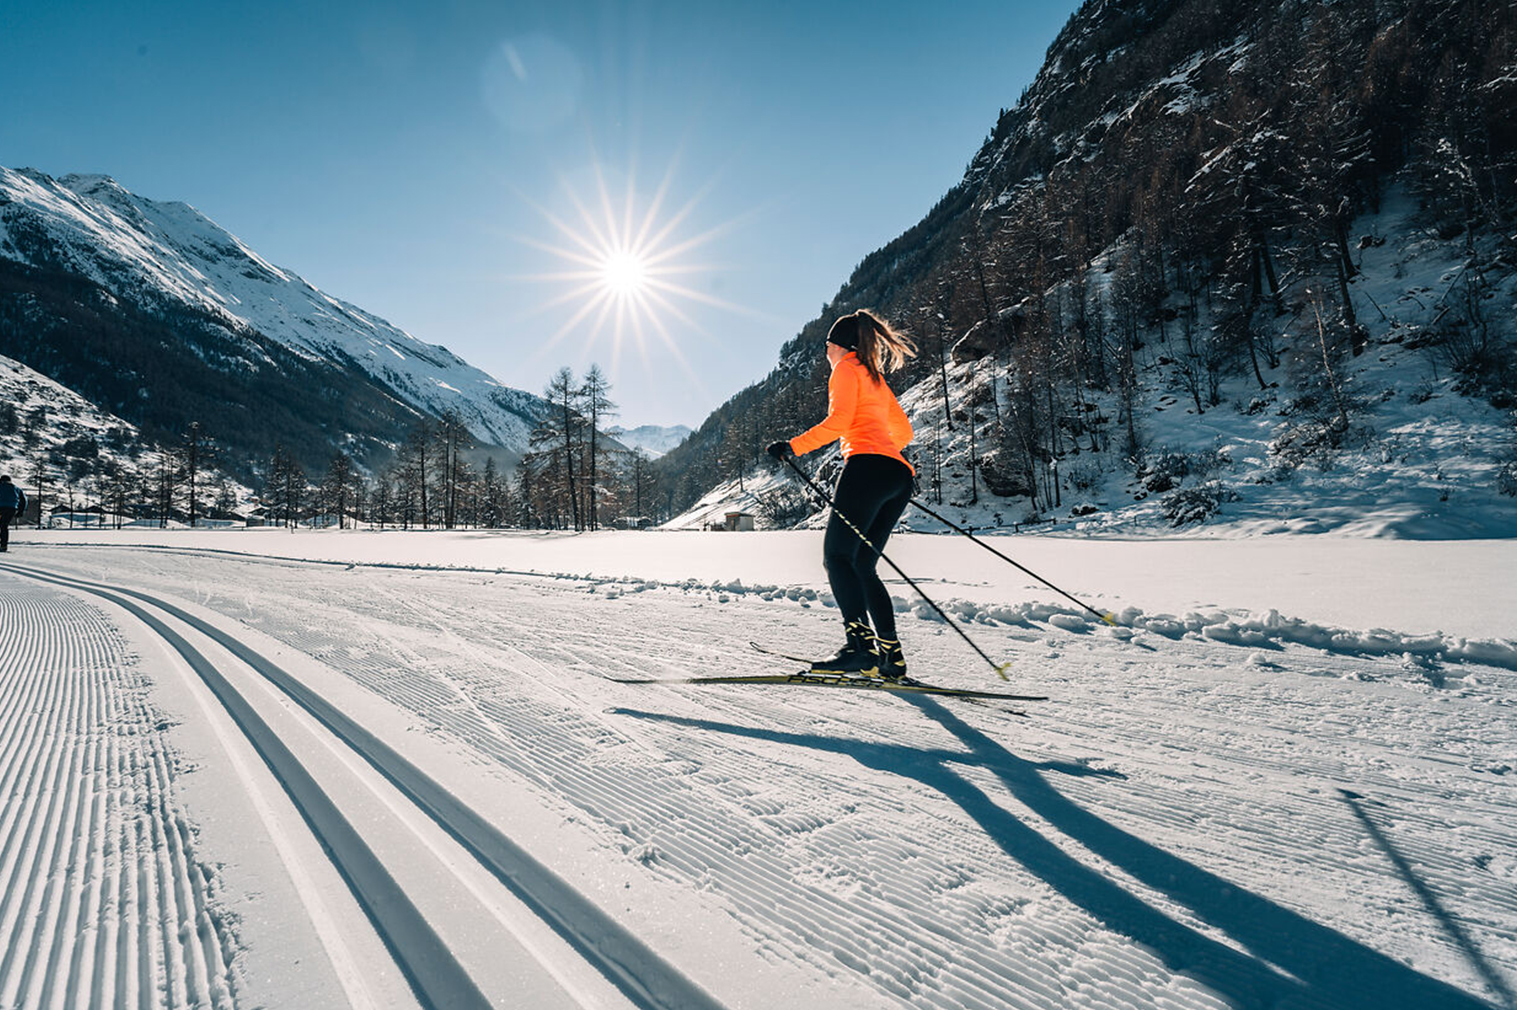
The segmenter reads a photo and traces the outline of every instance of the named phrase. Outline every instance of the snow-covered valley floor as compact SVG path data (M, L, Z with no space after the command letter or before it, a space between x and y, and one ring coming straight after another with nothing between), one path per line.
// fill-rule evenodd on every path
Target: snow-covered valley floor
M820 590L816 534L610 534L595 536L170 532L23 532L0 567L0 1006L988 1007L1511 1007L1517 985L1517 649L1512 637L1514 542L1425 543L1314 538L1118 543L1008 537L997 544L1064 586L1118 612L1127 627L1110 630L958 539L901 538L901 563L947 600L987 652L1013 661L1011 688L1051 695L1019 718L1006 706L797 688L625 686L606 679L754 671L750 639L809 654L832 648L837 616ZM901 629L915 675L940 684L996 689L1000 682L942 623L907 614Z

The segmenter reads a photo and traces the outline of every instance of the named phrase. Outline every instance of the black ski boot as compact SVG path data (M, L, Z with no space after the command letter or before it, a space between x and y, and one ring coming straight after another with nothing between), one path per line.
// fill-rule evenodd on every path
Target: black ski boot
M887 681L900 682L907 679L907 668L900 642L896 640L888 640L876 638L876 647L878 654L878 675Z
M851 621L846 624L847 642L832 658L815 662L811 666L811 672L873 676L877 673L878 659L874 648L875 638L871 628L866 623Z

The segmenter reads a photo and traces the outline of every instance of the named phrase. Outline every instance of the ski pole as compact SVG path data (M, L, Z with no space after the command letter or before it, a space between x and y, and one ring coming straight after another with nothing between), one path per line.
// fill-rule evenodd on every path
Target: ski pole
M1010 564L1019 570L1035 579L1108 624L1116 627L1117 623L1114 613L1098 611L1083 602L978 538L968 531L935 512L916 499L912 499L911 504Z
M835 499L813 481L796 463L793 458L786 456L785 462L817 496L828 504L834 514L870 548L880 560L884 561L919 595L929 604L932 608L996 673L1003 680L1009 680L1005 672L1011 665L1010 661L998 664L988 656L946 612L934 601L891 559L878 547L837 507Z

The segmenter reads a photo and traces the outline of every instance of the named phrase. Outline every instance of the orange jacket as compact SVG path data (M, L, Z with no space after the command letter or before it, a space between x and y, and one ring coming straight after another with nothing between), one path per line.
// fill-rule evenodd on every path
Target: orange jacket
M791 448L800 456L841 439L844 458L857 453L885 455L901 461L911 468L900 452L913 438L912 425L885 381L873 379L855 353L849 351L834 367L828 380L829 408L827 417L819 424L790 440Z

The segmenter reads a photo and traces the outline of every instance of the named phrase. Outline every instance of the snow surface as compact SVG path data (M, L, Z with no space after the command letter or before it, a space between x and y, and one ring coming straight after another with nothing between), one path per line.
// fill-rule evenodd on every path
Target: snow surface
M0 1004L8 1007L193 1005L228 1007L228 926L217 901L217 872L185 845L183 811L172 790L180 762L145 694L150 679L114 621L97 609L59 591L23 589L8 575L0 586L0 691L5 729L0 757L0 936Z
M58 725L58 738L8 732L0 772L0 816L47 826L0 841L0 868L31 885L27 916L1 915L0 992L97 993L110 979L141 977L139 1005L392 1006L408 1001L394 954L433 934L447 950L440 992L532 1006L1122 1007L1349 1006L1406 1008L1511 1006L1517 983L1517 833L1513 542L1430 542L1282 536L1260 540L1086 541L1055 537L1001 539L1019 560L1121 617L1110 629L964 540L902 535L891 550L994 656L1012 659L1012 687L1051 695L1022 718L999 706L793 688L624 686L606 679L752 672L750 638L808 655L833 646L838 624L819 582L817 534L605 533L590 535L297 531L22 532L0 571L0 712L7 726ZM137 816L128 791L111 807L112 765L86 757L102 746L169 754L162 801L182 830L137 829L138 847L93 848L94 825ZM319 845L296 807L326 797L412 909L386 921L400 948L380 942L343 846ZM174 865L210 867L199 932L159 906L133 920L101 884ZM904 604L906 654L919 678L973 688L1000 683L942 623ZM95 715L111 681L152 686L139 703L167 714L121 736ZM311 775L306 797L261 752L280 742ZM60 772L55 754L101 772L61 775L62 792L17 785ZM657 996L615 979L608 950L643 950L620 961ZM211 937L223 946L220 973L189 956ZM144 920L169 942L129 947ZM507 887L492 868L512 859L521 874Z
M1132 607L1173 614L1227 610L1266 614L1271 609L1333 627L1389 626L1420 635L1438 633L1469 637L1512 632L1517 611L1517 581L1504 576L1517 568L1517 540L1370 541L1338 536L1280 536L1256 539L1118 539L1026 534L989 539L992 546L1095 607L1114 610ZM819 601L828 593L819 531L724 533L610 530L593 533L493 531L414 531L246 529L164 531L152 526L118 530L24 530L18 535L46 546L119 546L407 569L531 575L601 582L620 592L665 585L747 596L787 596L793 590ZM888 553L903 569L955 606L976 607L1047 603L1076 607L963 537L904 533L893 536ZM909 588L885 573L903 604L914 605Z
M106 175L70 175L56 179L34 170L0 168L0 195L11 203L0 214L0 255L23 260L22 253L8 238L4 219L25 213L33 217L71 268L119 296L133 298L150 293L205 310L233 325L250 327L311 357L349 361L389 386L408 402L434 415L450 409L459 411L472 433L483 441L521 451L545 403L539 397L506 386L440 346L427 344L380 318L326 294L291 271L277 267L186 203L153 201L131 193Z

